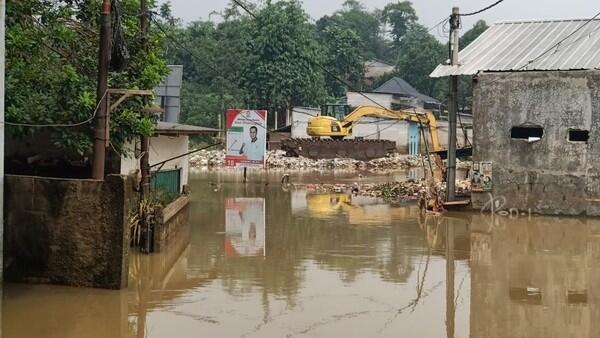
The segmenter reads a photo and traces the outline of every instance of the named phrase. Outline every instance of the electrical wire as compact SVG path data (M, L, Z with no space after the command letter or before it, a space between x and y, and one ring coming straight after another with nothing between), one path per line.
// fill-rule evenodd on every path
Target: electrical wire
M458 14L461 16L473 16L479 14L488 10L498 5L504 1L505 0L499 0L494 3L488 6L477 11L472 12L464 14Z
M74 123L70 124L32 124L26 123L4 122L4 124L12 126L27 127L32 127L36 128L38 127L42 128L47 127L76 127L84 125L92 121L96 116L101 104L103 103L108 91L107 89L99 101L92 115L87 119L81 122Z

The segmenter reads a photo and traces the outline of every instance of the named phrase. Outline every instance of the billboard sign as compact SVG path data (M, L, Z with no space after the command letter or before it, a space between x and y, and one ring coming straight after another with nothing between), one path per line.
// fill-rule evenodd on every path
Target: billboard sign
M225 160L226 166L233 167L264 167L266 156L266 133L267 127L266 123L267 117L267 112L263 110L243 110L231 109L227 111L226 121L227 123L227 150Z
M229 198L225 200L225 217L226 223L225 252L227 257L240 257L265 256L266 233L265 232L265 198Z

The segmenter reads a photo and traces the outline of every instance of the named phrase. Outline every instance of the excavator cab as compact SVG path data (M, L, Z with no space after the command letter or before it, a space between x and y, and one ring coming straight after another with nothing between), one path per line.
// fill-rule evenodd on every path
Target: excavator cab
M350 106L345 104L327 104L321 106L321 116L327 116L335 118L337 120L343 120L351 111Z

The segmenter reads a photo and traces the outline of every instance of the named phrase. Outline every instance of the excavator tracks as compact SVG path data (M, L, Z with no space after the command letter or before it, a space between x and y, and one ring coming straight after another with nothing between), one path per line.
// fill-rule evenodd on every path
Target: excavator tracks
M363 161L367 161L388 156L396 151L396 142L385 140L372 140L350 139L339 140L329 139L290 139L281 140L281 149L286 151L287 155L296 157L301 156L313 159L350 158Z

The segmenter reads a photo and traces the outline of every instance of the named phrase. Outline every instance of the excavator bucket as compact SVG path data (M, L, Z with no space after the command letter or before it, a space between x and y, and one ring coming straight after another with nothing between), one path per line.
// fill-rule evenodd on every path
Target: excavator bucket
M281 145L282 150L286 151L288 156L296 157L301 156L313 159L350 158L363 161L367 161L388 156L396 151L396 143L388 140L373 140L351 139L340 140L326 139L290 139L282 140Z

